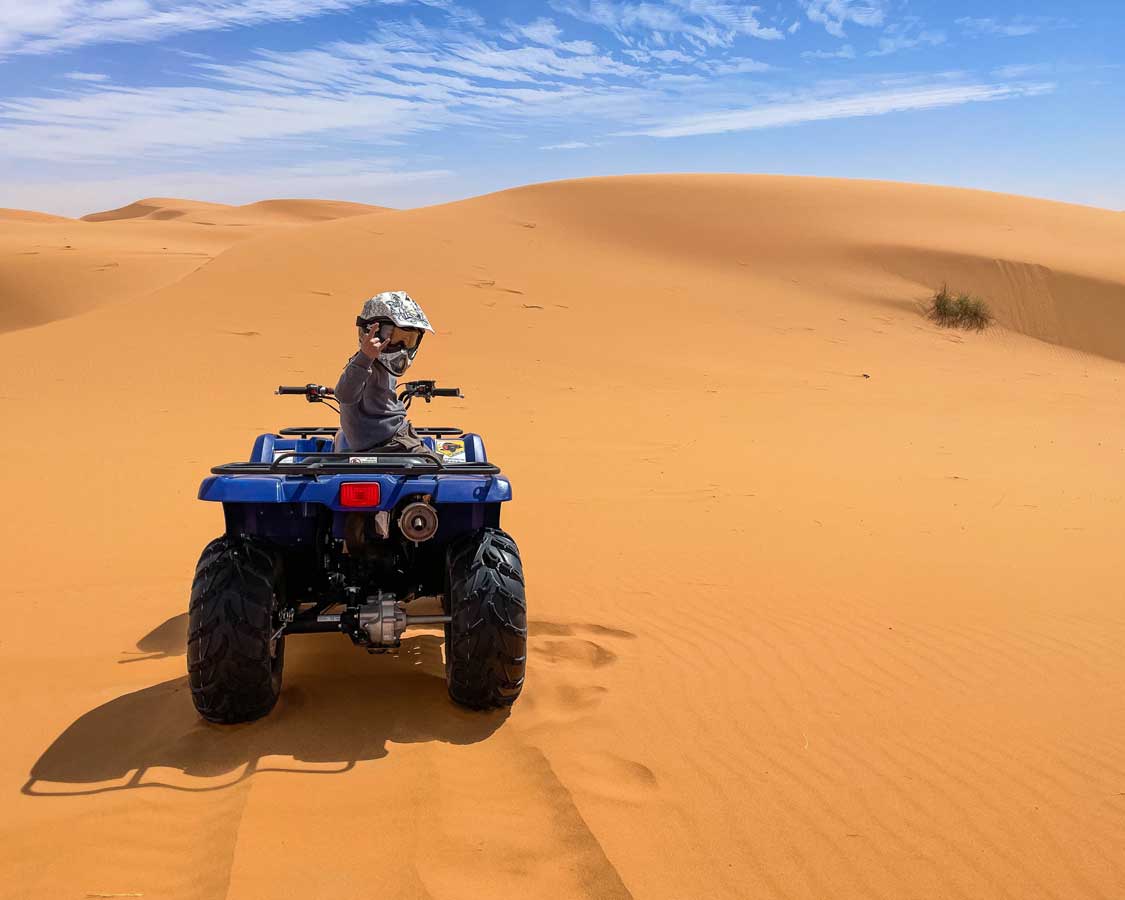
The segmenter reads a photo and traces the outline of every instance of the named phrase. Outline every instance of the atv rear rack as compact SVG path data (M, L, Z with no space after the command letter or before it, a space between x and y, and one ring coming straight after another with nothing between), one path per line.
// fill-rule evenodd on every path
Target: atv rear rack
M235 462L213 467L211 473L217 475L274 475L304 477L313 477L319 475L358 475L381 474L412 475L499 475L501 470L496 466L485 462L442 463L416 453L376 449L369 451L319 452L301 451L289 451L278 454L272 463L262 462ZM351 460L366 460L357 463Z
M277 433L281 436L292 437L334 437L340 429L333 427L312 426L314 427L301 427L283 428ZM456 436L464 433L461 428L441 426L443 427L415 427L415 432L420 435L430 436L439 438Z

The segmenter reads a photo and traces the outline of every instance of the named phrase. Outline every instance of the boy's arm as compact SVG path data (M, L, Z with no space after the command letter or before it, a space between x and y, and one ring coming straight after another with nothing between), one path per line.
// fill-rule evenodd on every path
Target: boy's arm
M360 350L349 361L341 375L335 389L335 395L341 404L354 404L359 402L374 365L382 350L383 345L378 338L378 325L373 325L362 339Z
M363 394L367 382L373 370L374 361L361 352L357 352L349 361L342 372L335 388L335 395L341 404L353 404L358 403Z

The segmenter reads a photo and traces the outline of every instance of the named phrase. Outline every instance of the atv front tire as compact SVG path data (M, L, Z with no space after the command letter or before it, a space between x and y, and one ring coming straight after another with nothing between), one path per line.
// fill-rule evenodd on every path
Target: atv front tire
M281 577L279 557L254 540L225 536L214 540L204 549L196 569L191 592L187 656L190 687L196 709L203 718L216 723L229 724L252 721L268 714L280 695L284 654L284 637L272 638L277 629L278 593Z
M447 687L451 698L463 706L480 710L510 706L520 694L525 677L527 632L525 588L521 562L517 546L510 536L498 529L485 528L451 545L447 555L447 587L444 600L446 611L453 620L445 626Z

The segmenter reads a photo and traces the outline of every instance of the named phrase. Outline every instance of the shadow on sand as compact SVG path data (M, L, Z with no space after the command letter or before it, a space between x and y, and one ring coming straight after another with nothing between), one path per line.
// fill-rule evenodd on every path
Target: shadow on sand
M287 642L285 686L276 709L263 720L239 726L214 726L197 717L185 676L122 696L86 713L64 730L36 761L21 792L37 796L89 794L156 786L187 791L220 791L262 771L337 774L350 770L357 762L385 757L388 744L433 741L465 745L487 739L506 719L507 712L473 713L452 705L445 690L440 636L425 634L405 639L399 651L374 658L356 649L339 635L315 635ZM145 637L138 646L166 629L169 635L179 634L178 616ZM172 637L153 652L169 655L182 651L182 635L178 651Z
M128 663L185 655L188 629L188 613L183 613L167 620L137 641L137 653L117 662Z

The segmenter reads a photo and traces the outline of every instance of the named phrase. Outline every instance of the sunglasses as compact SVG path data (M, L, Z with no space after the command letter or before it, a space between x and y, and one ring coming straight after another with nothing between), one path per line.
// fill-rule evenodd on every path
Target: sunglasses
M364 330L368 330L374 325L378 325L377 338L386 345L385 349L395 351L403 349L410 350L415 350L422 340L423 333L420 329L402 328L385 319L365 319L357 316L356 325Z

